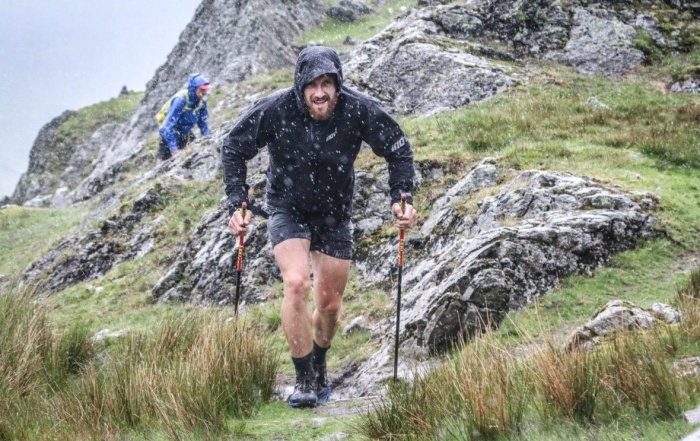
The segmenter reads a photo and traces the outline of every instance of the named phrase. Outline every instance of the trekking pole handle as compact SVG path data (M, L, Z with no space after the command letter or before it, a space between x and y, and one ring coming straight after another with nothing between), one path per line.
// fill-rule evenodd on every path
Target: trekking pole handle
M237 261L237 272L242 272L243 257L244 247L244 238L241 234L239 237L239 245ZM242 202L241 213L243 221L246 215L247 206L247 202Z

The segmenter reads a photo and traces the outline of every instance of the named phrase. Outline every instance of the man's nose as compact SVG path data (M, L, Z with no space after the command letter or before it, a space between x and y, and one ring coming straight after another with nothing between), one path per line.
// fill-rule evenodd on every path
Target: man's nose
M323 87L315 85L312 90L312 94L315 96L322 96L324 93Z

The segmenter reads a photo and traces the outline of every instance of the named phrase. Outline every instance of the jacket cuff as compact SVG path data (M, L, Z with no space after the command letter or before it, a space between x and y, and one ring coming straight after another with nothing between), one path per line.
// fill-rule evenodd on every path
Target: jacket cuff
M240 208L241 208L243 202L246 202L246 206L250 206L250 203L246 200L242 200L240 201L229 201L228 206L228 212L229 216L232 216L235 211Z
M400 203L401 201L401 195L404 194L406 195L406 203L413 206L413 202L412 193L410 192L398 190L395 190L391 192L391 205L392 207L394 203Z

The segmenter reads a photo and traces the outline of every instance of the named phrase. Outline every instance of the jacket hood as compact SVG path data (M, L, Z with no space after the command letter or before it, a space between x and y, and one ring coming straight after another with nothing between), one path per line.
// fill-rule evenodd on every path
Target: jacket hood
M189 76L188 91L191 97L195 97L196 99L195 90L196 88L204 84L208 84L209 82L207 78L203 74L199 73L196 73Z
M305 109L303 90L305 86L321 75L328 74L335 76L337 81L336 88L339 92L343 82L343 76L341 63L338 55L332 48L321 46L308 46L301 51L297 59L295 70L294 83L294 88L297 98Z

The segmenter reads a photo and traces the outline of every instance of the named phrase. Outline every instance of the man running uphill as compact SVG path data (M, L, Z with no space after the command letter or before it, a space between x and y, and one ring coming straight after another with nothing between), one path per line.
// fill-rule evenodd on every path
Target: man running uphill
M412 228L416 218L411 196L414 175L413 156L409 143L400 127L372 98L343 86L343 73L338 55L330 48L313 46L303 49L297 59L293 86L258 101L235 125L224 141L222 148L225 187L231 216L228 226L233 235L245 235L252 216L251 210L246 211L244 219L238 209L244 201L249 207L246 163L267 145L270 157L266 192L269 211L268 232L283 281L282 325L296 371L295 388L288 401L291 407L311 407L329 400L331 392L326 370L326 353L339 326L342 298L351 264L353 240L352 203L354 184L354 163L363 141L388 162L391 204L399 228ZM311 313L306 303L310 290L312 272L315 309ZM407 194L407 205L402 213L400 202L402 193Z

